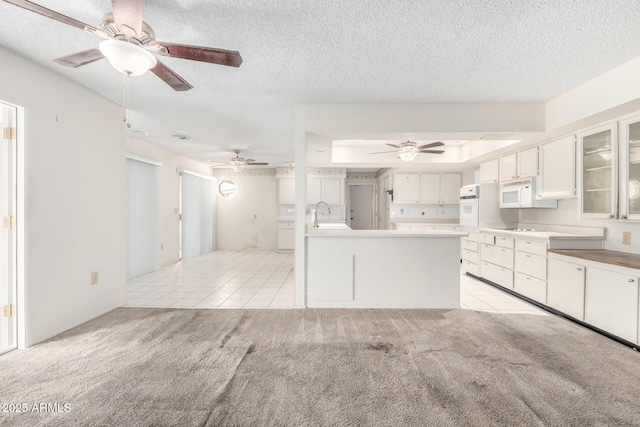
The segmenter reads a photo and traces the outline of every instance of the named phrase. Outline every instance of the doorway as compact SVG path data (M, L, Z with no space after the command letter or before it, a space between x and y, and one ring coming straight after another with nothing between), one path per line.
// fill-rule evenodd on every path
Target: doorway
M17 194L17 107L0 102L0 215L2 219L2 226L0 234L0 307L2 307L2 313L0 329L0 355L17 347L17 326L16 307L17 295L16 216Z
M348 184L348 209L349 213L348 217L348 224L352 229L361 230L369 230L374 229L374 191L375 187L374 184Z

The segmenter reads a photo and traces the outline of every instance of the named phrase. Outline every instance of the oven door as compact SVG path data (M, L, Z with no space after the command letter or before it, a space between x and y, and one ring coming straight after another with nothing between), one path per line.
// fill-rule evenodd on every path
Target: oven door
M462 227L479 228L479 198L474 198L472 199L461 199L459 205L460 209L460 213L459 222Z

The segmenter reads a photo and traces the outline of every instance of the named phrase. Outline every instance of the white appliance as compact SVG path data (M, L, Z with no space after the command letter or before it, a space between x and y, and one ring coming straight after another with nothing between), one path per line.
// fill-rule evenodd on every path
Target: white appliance
M466 227L479 228L479 198L480 192L479 185L474 184L461 187L460 190L460 202L459 206L460 210L459 222L462 227Z
M501 184L500 191L500 208L557 208L557 200L538 200L536 190L536 179L525 179L523 180L513 181Z

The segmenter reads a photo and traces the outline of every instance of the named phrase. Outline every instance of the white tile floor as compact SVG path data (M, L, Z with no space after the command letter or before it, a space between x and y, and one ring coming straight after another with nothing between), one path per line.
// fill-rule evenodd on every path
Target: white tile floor
M129 281L127 287L127 306L142 307L204 308L294 308L294 294L293 255L258 250L231 251L219 250L198 257L171 265L154 272Z
M218 250L198 257L165 267L158 271L139 277L128 282L127 291L127 306L140 307L206 308L264 308L291 309L294 305L294 293L293 254L281 254L276 252L255 250L233 251ZM516 313L546 315L547 312L462 273L461 278L461 308L496 313Z

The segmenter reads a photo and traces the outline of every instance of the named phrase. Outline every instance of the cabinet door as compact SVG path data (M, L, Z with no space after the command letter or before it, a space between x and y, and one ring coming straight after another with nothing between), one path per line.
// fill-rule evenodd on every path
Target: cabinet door
M487 162L481 164L480 169L480 183L494 183L499 181L499 163L498 159L497 159Z
M631 219L636 220L640 219L640 116L635 116L620 123L622 147L621 160L622 169L621 174L623 186L620 190L621 210L621 219Z
M538 175L538 147L534 147L517 153L517 174L518 178L534 177Z
M322 179L318 178L307 178L307 200L308 204L316 204L322 200Z
M586 276L585 317L586 322L634 343L638 342L637 332L638 328L638 278L632 276L602 269L589 267Z
M442 188L442 204L458 204L460 199L460 174L441 174Z
M547 300L547 305L580 320L584 320L585 282L585 267L581 265L552 258L551 257L548 261Z
M278 231L278 250L286 250L286 251L294 249L294 228L280 228Z
M396 204L412 204L419 203L420 199L420 182L419 174L415 173L406 174L400 173L396 175L395 173L393 195L393 202Z
M617 127L615 123L589 131L577 134L578 186L580 216L587 218L614 218L616 214L617 194L616 174L617 138Z
M441 196L441 176L438 174L420 174L420 202L424 204L439 204L443 203ZM459 196L459 188L458 190L458 198Z
M278 183L279 193L279 204L295 204L295 179L281 178Z
M537 190L540 198L549 199L571 198L576 196L575 179L576 170L575 163L575 137L572 136L539 146L539 159L540 177L538 181L539 186Z
M326 202L331 205L339 205L344 204L342 197L341 184L342 180L339 178L322 178L322 200Z
M517 178L517 156L515 153L506 157L502 157L498 160L500 160L499 170L500 180L502 182L514 180Z

